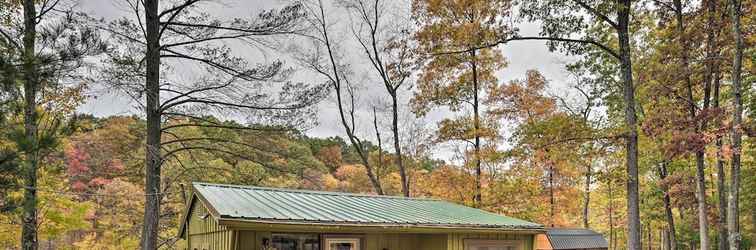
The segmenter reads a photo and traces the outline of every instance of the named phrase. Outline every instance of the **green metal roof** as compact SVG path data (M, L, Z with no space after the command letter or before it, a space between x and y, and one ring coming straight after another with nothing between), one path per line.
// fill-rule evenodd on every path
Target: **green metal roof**
M233 219L272 223L282 223L335 224L418 227L488 228L499 229L543 229L541 225L464 206L436 199L412 198L344 193L285 189L203 183L193 183L194 190L209 209L222 219Z
M574 228L551 228L547 230L547 236L554 250L555 249L562 249L566 250L571 249L608 249L608 243L602 235L594 231L588 229Z

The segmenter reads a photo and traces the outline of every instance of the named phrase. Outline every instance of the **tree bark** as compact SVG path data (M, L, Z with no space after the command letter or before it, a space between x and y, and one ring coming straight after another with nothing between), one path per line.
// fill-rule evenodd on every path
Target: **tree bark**
M647 228L648 240L648 250L653 250L653 241L654 243L653 234L653 230L651 224L649 224Z
M378 145L378 158L377 165L378 169L382 169L383 159L384 158L383 154L382 139L379 128L378 123L376 108L374 106L373 108L373 121L374 129L376 134L376 138Z
M698 209L699 239L700 238L700 250L706 250L710 249L710 244L708 234L708 215L706 201L706 187L705 183L704 162L704 151L696 152L696 193Z
M720 64L719 59L712 59L719 56L720 52L717 42L717 38L720 32L719 27L715 22L717 4L717 0L709 0L707 8L708 13L707 28L709 29L707 39L707 46L711 48L707 52L707 58L714 61L707 61L707 74L710 78L706 80L712 82L713 88L713 108L718 109L720 106L720 87L721 83ZM723 150L722 134L717 133L715 141L717 150L715 157L717 173L718 219L717 227L718 233L718 249L723 250L729 249L727 223L727 191L726 182L725 163L722 150Z
M357 152L363 164L366 169L366 173L376 193L380 195L384 194L380 181L373 171L372 165L370 164L367 152L365 152L361 142L359 142L356 136L353 131L353 126L355 125L349 126L349 125L344 114L344 112L342 100L340 83L337 83L340 85L336 87L338 107L342 123L345 129L351 144ZM338 75L338 73L336 70L335 61L333 61L334 72ZM331 49L330 45L326 45L329 46L329 54Z
M329 36L327 22L324 7L322 1L318 1L319 14L320 16L319 25L322 30L323 40L327 51L332 72L333 72L333 81L332 83L335 89L337 100L337 105L341 122L349 139L351 144L357 152L365 168L369 179L376 193L380 195L384 194L380 182L374 173L372 167L369 163L368 155L364 150L361 143L354 133L354 121L351 126L350 126L345 115L343 104L341 89L342 87L341 75L337 67L337 64ZM351 115L352 121L354 120L354 115L352 111ZM352 101L354 101L353 97L352 95Z
M147 128L146 147L145 170L145 203L144 222L142 234L141 245L141 250L150 250L157 249L158 245L158 233L160 212L160 208L161 157L160 153L161 139L161 119L159 87L160 75L160 55L159 18L158 14L159 0L144 0L147 48L145 57L146 67L145 87L146 99L146 124Z
M640 230L639 197L638 156L638 143L637 120L635 109L635 98L634 94L635 90L632 73L631 51L629 37L629 22L631 7L631 0L618 0L617 17L618 15L617 30L619 40L620 56L620 64L623 87L623 97L625 108L626 138L626 152L627 188L627 197L628 241L627 246L629 250L638 250L642 249Z
M609 221L608 219L609 225L609 237L610 249L614 250L615 249L616 249L615 233L614 228L614 219L613 190L613 183L611 179L607 182L608 194L608 209Z
M482 186L481 182L482 176L482 172L480 152L481 145L480 133L479 98L478 94L479 88L477 73L476 50L471 51L472 59L473 88L473 95L474 127L474 153L475 175L475 180L474 201L475 207L479 208L482 207Z
M400 141L398 121L398 103L396 89L391 93L392 103L392 130L394 139L395 157L395 162L399 169L402 185L402 192L405 197L410 197L411 195L409 181L405 167L403 163Z
M664 228L662 228L661 233L661 242L660 240L661 248L663 250L669 250L671 249L670 244L670 240L668 235L669 235L666 227Z
M550 227L555 227L555 206L556 206L555 202L554 183L554 169L553 164L548 163L549 165L548 177L549 179L549 187L550 209Z
M706 198L705 169L705 155L703 147L695 152L696 172L696 194L698 209L698 221L699 229L700 249L704 250L708 250L710 245L708 234L708 224ZM697 106L693 96L693 84L690 76L689 57L689 49L684 21L682 0L674 0L675 14L677 22L677 29L679 42L682 47L681 52L681 70L683 71L684 79L686 85L690 119L692 120L696 119L696 114ZM696 134L701 133L697 125L694 128ZM703 101L708 104L708 100Z
M583 227L585 228L589 228L589 216L590 194L590 185L592 181L592 170L593 172L592 166L592 162L588 162L590 163L587 165L586 174L586 182L584 188L583 214Z
M359 10L362 14L362 20L366 23L370 33L370 50L363 42L363 47L374 68L379 74L392 100L392 130L394 142L395 156L395 163L399 170L403 195L406 197L411 197L409 181L406 169L404 165L401 151L398 121L398 108L397 91L403 83L406 78L398 79L392 79L388 72L387 67L384 62L379 51L383 51L379 47L377 34L379 30L380 15L379 14L381 5L378 0L375 0L371 10L367 10L365 6L361 4ZM374 15L372 21L366 13L372 11Z
M672 211L671 199L668 188L667 189L666 184L663 189L664 195L663 200L668 231L668 245L669 249L673 250L677 250L676 241L676 232L674 218ZM659 174L662 181L666 180L667 176L668 176L667 161L665 161L660 164L659 169Z
M723 147L722 136L718 134L716 141L717 150L716 155L717 177L718 204L718 209L719 215L718 221L719 249L724 250L729 249L729 244L728 240L729 236L727 224L727 219L728 215L727 208L727 192L726 181L725 164L722 153Z
M732 139L731 168L730 175L731 181L729 189L728 204L728 222L729 246L731 250L737 250L740 248L741 238L739 224L739 195L741 158L740 160L742 137L741 133L742 123L742 114L743 110L741 94L742 89L741 82L742 61L744 46L744 40L741 29L741 1L737 0L730 0L730 15L732 20L733 28L732 32L735 42L735 48L733 60L732 75L733 111L733 119L731 133Z
M39 162L38 118L37 107L37 96L40 86L35 48L36 42L36 23L37 12L34 0L24 0L23 4L24 12L24 30L23 41L24 49L23 53L24 83L24 125L26 145L23 149L25 154L23 165L24 169L23 173L24 183L23 210L21 244L23 250L36 250L38 247L38 223L37 218L38 214L37 207L37 174Z

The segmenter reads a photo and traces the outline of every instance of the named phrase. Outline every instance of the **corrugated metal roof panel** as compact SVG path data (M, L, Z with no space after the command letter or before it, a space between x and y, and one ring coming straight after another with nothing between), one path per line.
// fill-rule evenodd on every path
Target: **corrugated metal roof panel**
M432 199L383 196L330 192L271 188L203 183L193 183L194 190L223 218L320 223L339 223L372 224L406 226L429 226L493 228L542 229L541 225L480 210L444 201Z
M553 228L547 230L547 235L552 245L553 249L579 249L602 248L608 248L608 243L600 233L587 229L577 229Z

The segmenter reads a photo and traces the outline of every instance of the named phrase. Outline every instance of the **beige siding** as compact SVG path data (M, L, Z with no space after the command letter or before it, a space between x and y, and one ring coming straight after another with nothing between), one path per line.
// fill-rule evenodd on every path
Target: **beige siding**
M188 250L233 250L234 246L235 233L224 226L218 225L216 221L208 213L207 209L199 202L195 201L192 210L187 226L188 232Z
M446 234L397 234L369 233L364 235L366 250L381 250L385 249L396 250L433 250L446 249ZM263 232L245 231L239 231L238 244L237 250L255 250L261 248L260 244L265 237L270 237L271 232Z
M396 250L429 250L446 249L446 234L365 234L366 246L366 250L381 250L385 249Z
M237 250L256 250L260 249L259 245L264 233L260 233L253 231L238 231L239 236L238 237L238 243Z
M364 234L365 244L365 250L381 250L385 249L394 250L464 250L464 239L487 239L504 240L521 241L524 248L523 250L533 250L533 235L517 234L475 233L430 234L393 233L369 233ZM253 250L260 249L261 238L270 237L271 232L239 231L238 245L237 250Z
M424 235L419 235L420 243L420 250L428 250L447 249L447 234L426 234Z
M519 234L508 234L486 233L451 233L447 239L448 250L464 250L464 241L467 239L499 240L505 240L520 241L522 242L523 250L533 250L533 235Z

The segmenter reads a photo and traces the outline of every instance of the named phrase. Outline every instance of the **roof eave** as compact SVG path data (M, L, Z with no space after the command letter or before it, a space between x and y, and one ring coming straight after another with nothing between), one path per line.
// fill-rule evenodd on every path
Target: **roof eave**
M536 226L507 226L465 225L443 224L397 224L375 223L359 223L337 222L304 221L284 220L254 219L227 217L222 217L217 220L220 225L243 229L258 228L285 228L296 229L304 227L312 227L312 229L345 230L349 229L371 231L416 231L439 232L505 232L529 234L545 233L545 228Z

